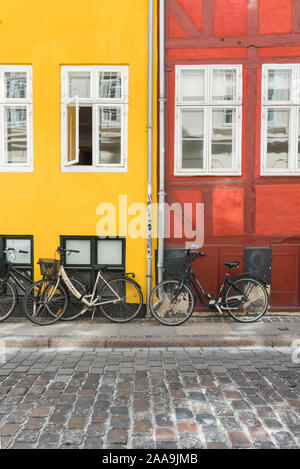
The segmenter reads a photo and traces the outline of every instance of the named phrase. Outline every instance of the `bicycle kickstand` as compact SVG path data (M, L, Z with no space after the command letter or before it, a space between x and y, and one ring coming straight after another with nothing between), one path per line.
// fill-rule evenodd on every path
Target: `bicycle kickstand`
M96 309L95 307L92 311L91 323L93 323L95 313Z

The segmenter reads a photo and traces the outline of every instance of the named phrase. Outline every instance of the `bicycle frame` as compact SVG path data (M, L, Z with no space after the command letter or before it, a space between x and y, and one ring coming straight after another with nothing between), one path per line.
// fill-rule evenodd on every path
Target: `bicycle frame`
M70 292L89 309L92 309L98 306L106 304L116 303L122 301L122 299L117 292L113 289L102 275L100 269L98 272L94 286L91 294L82 296L74 286L68 276L65 270L63 265L61 265L59 271L57 279L55 286L52 290L52 292L48 298L48 302L52 298L61 280L62 280ZM98 300L98 296L96 296L97 289L100 279L107 285L114 294L116 298L112 300L99 302Z

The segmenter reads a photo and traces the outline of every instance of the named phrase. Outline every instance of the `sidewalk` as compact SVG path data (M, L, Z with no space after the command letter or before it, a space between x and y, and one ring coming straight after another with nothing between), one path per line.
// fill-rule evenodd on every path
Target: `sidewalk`
M142 319L123 324L115 324L96 320L92 323L87 320L68 322L61 321L50 326L37 326L23 319L0 324L0 346L13 347L81 347L122 348L145 347L212 347L235 346L291 346L294 340L300 340L300 315L283 316L268 316L254 324L244 324L235 322L228 318L203 318L191 319L181 326L174 327L162 326L154 320Z

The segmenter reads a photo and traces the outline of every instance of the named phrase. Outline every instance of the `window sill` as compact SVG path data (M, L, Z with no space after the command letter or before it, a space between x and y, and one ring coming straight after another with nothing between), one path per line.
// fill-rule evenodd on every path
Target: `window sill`
M259 174L262 177L300 177L300 173L298 172L288 172L290 173L282 172L276 172L266 173L267 172Z
M197 172L174 172L174 176L177 177L233 177L233 176L237 177L242 176L242 174L239 170L239 172L232 172L228 173L222 172L207 173Z
M70 167L63 167L61 168L61 172L66 173L127 173L128 171L127 165L126 167L109 167L105 168L101 167L92 167L78 166Z
M25 172L33 172L33 166L0 166L0 173L8 173Z

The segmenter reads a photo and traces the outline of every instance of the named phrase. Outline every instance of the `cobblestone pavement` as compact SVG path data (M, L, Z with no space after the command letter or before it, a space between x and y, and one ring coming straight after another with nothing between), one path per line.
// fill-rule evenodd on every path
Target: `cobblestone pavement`
M290 348L234 348L102 349L10 349L0 364L0 429L2 448L160 448L164 449L187 448L300 448L300 366L292 363Z

